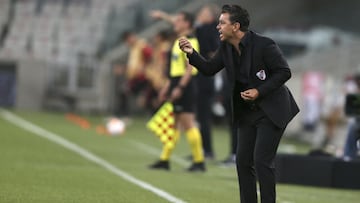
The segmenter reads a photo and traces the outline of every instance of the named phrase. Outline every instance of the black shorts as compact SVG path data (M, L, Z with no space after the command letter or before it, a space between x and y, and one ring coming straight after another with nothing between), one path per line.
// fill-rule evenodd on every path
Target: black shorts
M183 89L181 97L173 101L174 111L174 113L181 113L185 112L190 113L194 113L195 111L195 106L196 98L195 100L196 92L196 87L194 81L191 79L186 87ZM177 86L180 80L180 76L175 78L170 78L170 87L169 94L171 94L172 90Z

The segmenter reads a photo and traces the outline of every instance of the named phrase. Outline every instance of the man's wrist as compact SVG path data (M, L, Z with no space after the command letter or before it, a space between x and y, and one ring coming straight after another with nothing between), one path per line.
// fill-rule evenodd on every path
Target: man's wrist
M187 56L193 55L191 54L194 54L195 51L194 50L193 48L190 54L188 51Z

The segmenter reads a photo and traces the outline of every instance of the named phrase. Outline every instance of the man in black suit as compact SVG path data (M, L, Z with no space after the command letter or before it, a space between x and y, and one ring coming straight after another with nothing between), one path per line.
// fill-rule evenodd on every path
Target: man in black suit
M236 157L238 178L240 189L240 198L242 203L257 203L256 176L260 183L261 203L276 203L274 159L280 140L287 125L299 111L298 107L290 92L284 84L292 76L289 67L279 47L270 39L248 30L250 20L248 12L239 5L224 5L217 25L220 35L221 45L214 56L207 61L195 51L189 41L183 38L179 42L180 48L187 54L190 64L194 66L201 72L207 75L213 75L225 67L230 85L229 89L232 93L232 105L233 121L237 124L239 129L237 153Z

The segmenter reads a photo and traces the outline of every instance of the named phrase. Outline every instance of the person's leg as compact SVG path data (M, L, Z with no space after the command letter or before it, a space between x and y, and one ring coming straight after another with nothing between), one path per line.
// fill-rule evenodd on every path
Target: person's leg
M356 148L355 157L357 156L360 149L360 121L358 120L357 119L355 126L356 124L354 135L355 133L355 140L356 138L355 144L356 142Z
M179 117L178 115L175 115L175 126L174 139L174 143L172 144L168 144L170 143L163 144L162 151L160 156L160 160L149 166L150 168L155 169L165 169L169 170L170 169L169 162L170 157L175 147L175 145L179 139L180 137L180 132L178 123Z
M234 166L236 163L236 155L237 147L238 131L238 127L231 122L233 121L229 121L229 125L230 143L230 151L229 155L226 159L221 162L223 166Z
M279 143L284 131L284 129L279 128L272 123L268 118L265 117L258 121L256 126L257 130L257 137L255 147L254 157L256 173L259 181L261 198L262 203L276 203L275 172L274 159L276 154Z
M193 113L185 113L185 112L179 114L179 120L178 120L180 125L184 130L186 134L188 142L189 142L191 148L193 160L194 163L200 163L204 162L204 158L202 146L202 141L200 132L198 128L196 127L195 122L195 117Z
M345 143L344 152L344 157L346 160L350 160L355 158L356 157L357 149L356 129L355 122L351 123L350 123L348 128L348 132Z
M333 107L331 110L330 114L328 116L325 121L325 137L321 144L322 148L323 148L327 147L328 143L329 145L333 139L335 135L335 131L341 115L342 109L337 107Z
M200 98L207 98L205 99L199 99L197 102L197 119L199 123L202 140L203 147L205 155L206 156L213 157L214 153L213 152L212 142L211 129L211 106L212 100L209 98L200 96Z
M125 92L122 92L120 95L120 105L121 113L122 115L120 116L129 116L130 112L130 108L128 100L130 95Z
M175 144L176 144L180 136L180 131L179 129L175 129L174 136L174 145L166 144L163 145L162 151L160 156L160 160L163 161L169 161L171 155L174 148L175 148Z
M237 126L233 124L229 124L230 126L230 132L231 136L230 143L231 148L230 151L230 156L234 155L236 154L237 146L238 132L238 128Z
M235 161L234 159L237 151L238 135L238 126L233 123L231 111L231 102L230 98L226 99L225 98L224 105L226 112L227 121L228 121L230 139L230 152L229 156L225 161L224 159L223 163L235 163Z
M242 203L257 203L256 181L253 158L256 135L256 129L250 125L240 124L238 134L238 145L236 157L236 163L237 169L238 179L240 190L240 198Z

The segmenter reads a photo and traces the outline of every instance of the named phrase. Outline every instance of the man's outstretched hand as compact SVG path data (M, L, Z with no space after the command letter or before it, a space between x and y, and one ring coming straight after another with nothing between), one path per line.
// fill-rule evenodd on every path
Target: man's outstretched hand
M193 48L190 42L185 38L180 38L179 41L179 46L182 51L188 54L192 54L193 52Z

